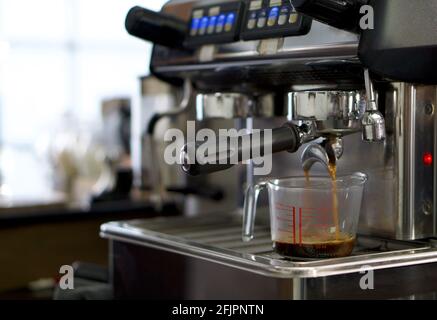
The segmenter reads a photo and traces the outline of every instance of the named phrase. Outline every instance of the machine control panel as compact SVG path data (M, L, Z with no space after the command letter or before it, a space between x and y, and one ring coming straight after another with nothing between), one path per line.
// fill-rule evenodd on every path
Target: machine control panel
M237 2L231 2L203 7L197 7L193 9L189 25L189 34L186 41L186 45L190 47L208 44L214 44L232 42L239 40L239 32L244 9L244 4L241 0Z
M238 1L193 8L188 28L189 32L185 44L189 47L194 47L209 44L213 44L228 43L240 40L256 40L268 38L283 37L303 35L309 32L311 27L312 19L297 13L294 8L288 0L248 0L244 1Z
M294 8L288 0L248 0L246 4L246 9L240 37L243 40L253 40L269 38L295 36L307 34L311 27L312 19L297 13Z

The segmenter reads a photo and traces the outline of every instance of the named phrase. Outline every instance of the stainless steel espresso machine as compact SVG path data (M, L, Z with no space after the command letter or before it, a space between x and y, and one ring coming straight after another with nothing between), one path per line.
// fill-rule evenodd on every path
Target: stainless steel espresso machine
M189 85L191 99L188 107L199 125L218 125L213 122L231 118L237 129L273 129L270 153L274 153L270 177L302 176L304 168L326 175L326 165L336 164L340 175L360 171L368 176L359 223L357 244L351 257L328 259L285 258L273 252L267 213L259 215L253 242L243 242L241 234L242 199L246 188L266 176L255 176L253 153L238 144L236 150L239 160L249 164L232 167L228 165L204 165L191 161L187 146L182 151L181 169L190 176L222 183L239 188L223 201L235 209L206 214L200 210L189 217L165 218L107 223L101 227L101 235L110 240L111 278L116 298L189 299L391 299L435 297L437 292L437 245L436 178L434 160L436 144L437 62L437 3L402 0L246 0L171 0L157 13L136 6L128 14L126 25L129 34L154 43L151 70L155 76L175 86ZM361 279L370 272L374 278L374 286L363 288ZM211 202L202 205L212 212L215 204ZM414 25L404 22L407 17L415 21ZM231 153L225 152L222 157L229 158Z

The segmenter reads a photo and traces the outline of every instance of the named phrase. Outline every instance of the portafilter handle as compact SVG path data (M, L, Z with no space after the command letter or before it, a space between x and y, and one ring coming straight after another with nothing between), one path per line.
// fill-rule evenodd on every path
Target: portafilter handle
M254 134L236 137L227 149L220 151L219 141L207 142L203 144L197 143L189 143L184 146L181 152L181 158L182 168L185 173L194 176L222 171L230 168L237 164L257 157L284 151L292 152L296 152L303 143L307 142L309 138L305 127L299 127L290 123L288 123L280 128L273 129L271 133L271 139L264 139L267 131L261 131L261 134L256 136ZM197 154L200 147L203 150L215 150L214 154L209 154L203 159L212 159L213 161L206 162L198 159Z

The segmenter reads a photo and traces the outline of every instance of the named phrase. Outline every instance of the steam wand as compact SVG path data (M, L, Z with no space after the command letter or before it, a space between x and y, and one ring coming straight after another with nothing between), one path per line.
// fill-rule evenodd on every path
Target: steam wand
M386 133L385 120L382 114L378 109L377 101L376 96L372 82L370 78L369 70L365 68L364 75L366 91L366 111L362 119L363 133L363 140L370 142L378 142L386 140Z

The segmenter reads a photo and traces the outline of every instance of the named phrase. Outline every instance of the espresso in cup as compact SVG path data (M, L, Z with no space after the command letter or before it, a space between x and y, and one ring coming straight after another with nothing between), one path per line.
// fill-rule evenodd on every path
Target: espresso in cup
M339 239L335 235L332 239L326 240L322 240L315 237L312 239L307 239L306 242L293 244L280 242L274 242L274 248L275 252L283 256L290 257L315 258L332 258L345 257L351 255L356 243L356 238L349 236L340 234Z

